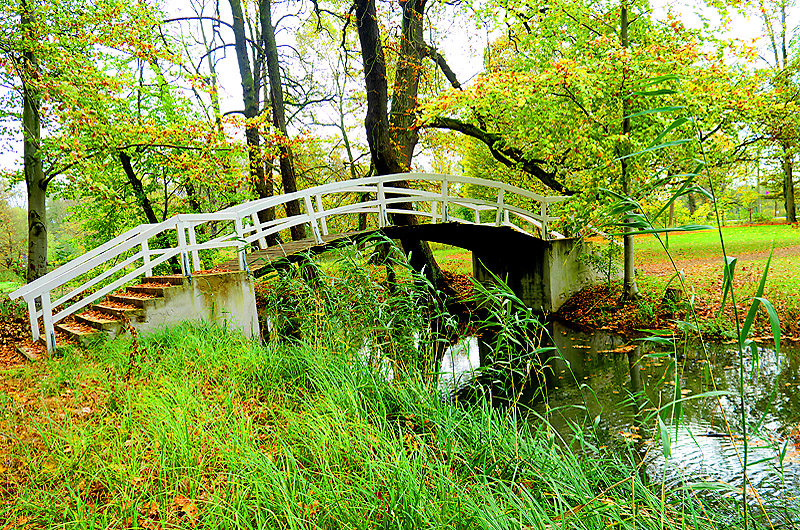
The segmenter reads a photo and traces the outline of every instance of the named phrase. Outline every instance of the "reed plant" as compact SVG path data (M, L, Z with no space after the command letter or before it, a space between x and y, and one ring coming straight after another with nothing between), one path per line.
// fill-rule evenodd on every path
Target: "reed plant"
M400 332L389 327L401 317L420 324L437 315L436 295L421 281L382 291L345 259L340 277L320 275L304 283L295 306L301 333L274 334L266 344L211 324L189 323L129 342L113 341L85 350L66 348L62 355L4 375L5 389L0 394L0 429L4 442L0 461L6 471L0 491L0 520L9 528L503 528L657 529L716 528L718 519L695 498L678 505L667 502L643 483L635 463L598 448L591 433L575 433L585 437L581 453L566 449L546 422L527 420L513 405L497 409L482 401L456 406L443 399L427 366L412 360L433 350L424 334L395 342ZM512 352L537 345L535 322L498 287L489 289L494 310L504 311L496 351ZM366 356L360 336L371 336L381 345ZM380 350L394 369L386 371L376 360ZM293 284L299 271L276 280Z

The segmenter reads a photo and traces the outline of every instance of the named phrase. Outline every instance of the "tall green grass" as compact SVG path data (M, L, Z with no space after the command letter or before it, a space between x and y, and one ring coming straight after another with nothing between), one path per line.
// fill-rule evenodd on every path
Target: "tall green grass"
M0 521L24 521L33 528L509 528L704 528L713 526L697 501L680 510L662 503L640 480L635 466L602 452L572 453L561 448L546 424L531 425L510 411L495 410L480 404L464 408L442 402L435 387L416 375L393 381L375 370L363 356L333 339L311 345L293 341L264 346L211 325L188 324L141 340L138 357L130 359L128 343L117 341L86 352L70 350L25 374L34 386L35 404L12 403L4 409L4 419L23 416L24 429L40 442L19 436L7 457L19 463L19 484L3 492Z

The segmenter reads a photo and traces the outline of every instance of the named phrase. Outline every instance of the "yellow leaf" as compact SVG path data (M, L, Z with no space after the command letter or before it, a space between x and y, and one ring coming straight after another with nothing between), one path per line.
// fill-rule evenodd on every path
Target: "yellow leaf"
M57 460L50 454L42 463L42 471L49 473L54 473L59 470L59 466Z

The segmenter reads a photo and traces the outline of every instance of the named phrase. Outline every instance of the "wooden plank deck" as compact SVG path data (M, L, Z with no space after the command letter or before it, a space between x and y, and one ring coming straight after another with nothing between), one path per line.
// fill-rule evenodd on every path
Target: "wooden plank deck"
M289 241L270 247L245 254L248 268L251 272L255 272L268 266L275 262L286 259L290 260L295 256L304 252L315 254L328 250L345 241L359 241L372 234L378 232L378 229L369 229L362 231L353 231L337 234L322 235L323 243L319 244L312 238L294 241ZM239 270L239 263L237 258L218 265L220 269Z

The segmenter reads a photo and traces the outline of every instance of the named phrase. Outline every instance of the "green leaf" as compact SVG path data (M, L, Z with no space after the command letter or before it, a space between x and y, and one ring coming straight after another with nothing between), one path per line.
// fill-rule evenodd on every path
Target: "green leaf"
M664 143L653 147L649 147L645 149L631 154L616 158L615 160L617 161L633 157L650 152L666 148L693 142L695 140L689 139L681 139Z
M638 85L638 88L643 88L655 85L663 82L670 81L677 81L681 78L674 74L666 74L664 75L658 76L650 78Z
M661 108L650 109L633 114L623 117L623 119L628 118L632 118L644 115L659 113L663 113L676 111L681 110L685 108L684 106L672 106L668 107L659 107Z
M754 297L747 315L743 324L740 339L740 347L744 349L744 341L748 336L756 315L759 303L759 301L763 299L763 294L774 248L773 246L767 261ZM776 341L776 348L779 344L780 338L780 334L778 330L778 335ZM773 324L773 337L775 340L775 329ZM771 323L772 321L772 316L770 315ZM777 314L775 318L777 319Z
M676 119L663 131L654 139L648 147L648 149L660 143L670 132L683 125L692 121L689 117L681 117ZM693 141L690 139L686 139L684 140Z
M694 482L675 488L675 491L681 490L696 491L704 490L713 491L738 492L741 491L740 489L733 486L733 485L721 482Z
M720 309L720 315L724 310L724 306L726 302L728 294L732 289L732 283L734 278L735 266L738 258L730 256L725 256L726 262L723 271L723 297Z
M640 230L635 233L638 234L652 234L670 232L681 232L707 230L714 229L714 226L704 225L695 225L684 225L679 227L651 229ZM624 233L616 233L608 235L612 236L617 236L624 235ZM625 226L625 223L618 223L611 226Z
M632 95L643 96L647 97L654 96L666 95L677 94L678 91L671 89L656 89L658 90L646 91L635 91L630 93L629 98L631 94Z
M774 307L769 300L763 297L755 297L754 300L760 302L767 312L770 320L771 332L772 332L776 356L779 354L780 348L780 340L781 334L779 317Z
M662 442L662 452L665 459L669 459L671 455L671 443L670 436L668 430L659 414L658 419L659 431L661 436Z

